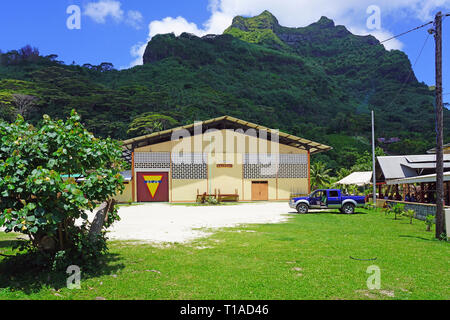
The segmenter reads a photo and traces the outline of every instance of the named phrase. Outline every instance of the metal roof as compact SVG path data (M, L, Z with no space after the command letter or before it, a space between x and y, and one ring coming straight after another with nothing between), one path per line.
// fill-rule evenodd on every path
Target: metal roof
M417 176L417 172L413 169L406 166L408 162L405 156L377 156L377 161L380 167L384 177L387 180L392 179L396 179L408 177Z
M434 154L427 154L425 155L409 155L405 156L408 162L412 163L421 162L430 162L435 163L436 161L436 155ZM444 157L444 161L450 161L450 154L445 154Z
M377 157L377 162L386 181L393 179L401 179L410 177L414 177L424 174L423 170L428 170L428 173L436 168L436 157L432 153L427 155L414 155L392 156L381 156ZM450 168L450 154L444 156L444 168L446 169Z
M208 129L214 128L221 129L247 129L251 128L268 132L267 138L269 139L273 134L279 136L279 143L305 150L309 150L311 154L332 150L332 147L316 142L278 131L240 119L229 116L223 116L208 120L187 125L150 134L126 140L122 142L124 155L127 159L131 157L131 151L136 148L154 144L170 140L174 132L181 130L187 130L192 134L194 134L194 127L201 125L203 134Z
M123 177L125 181L131 181L132 179L132 172L131 170L127 170L125 171L124 171L120 173Z
M436 163L434 162L423 162L421 163L408 163L406 166L410 168L417 169L435 169L436 167ZM444 162L444 168L450 168L450 163L448 162Z
M423 183L431 183L436 182L436 174L431 174L427 175L423 175L419 176L400 179L396 179L385 182L389 185L402 184ZM444 181L450 181L450 172L444 172Z
M362 186L366 185L371 184L372 176L372 171L367 171L363 172L354 172L342 179L335 183L335 184L348 185L353 185Z

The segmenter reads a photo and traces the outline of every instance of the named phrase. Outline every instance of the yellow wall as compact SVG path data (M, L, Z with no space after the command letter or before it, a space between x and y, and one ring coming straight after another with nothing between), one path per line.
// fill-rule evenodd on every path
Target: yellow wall
M134 149L135 153L142 152L178 152L183 151L189 153L208 153L208 179L202 180L169 180L169 198L171 202L191 202L196 200L197 190L201 193L219 191L224 194L234 194L237 190L240 200L251 201L251 181L269 181L269 200L282 200L289 199L291 192L308 193L308 179L243 179L243 153L268 153L277 151L282 154L307 154L308 151L281 144L272 143L264 139L260 139L230 130L221 130L217 132L204 134L185 138L180 141L169 141ZM232 168L218 168L216 164L226 164L232 164ZM200 145L199 151L194 148ZM129 194L131 199L131 184Z
M171 181L172 185L169 188L169 197L171 202L195 202L197 195L197 189L201 195L202 194L207 191L207 180L178 180L172 179Z
M242 193L242 175L243 171L242 158L242 154L229 153L228 155L222 154L215 154L216 159L224 159L217 161L212 161L211 157L209 157L208 172L209 181L211 188L212 193L216 191L225 194L235 194L236 190L240 196ZM224 164L232 165L232 167L219 167Z
M177 148L180 152L183 147L185 152L207 152L212 149L220 153L262 153L275 151L278 144L279 153L303 154L307 154L307 150L303 150L282 144L272 143L264 139L254 138L256 137L241 134L241 133L229 130L219 130L218 133L210 133L184 138L179 141L168 141L144 147L136 148L134 152L174 152ZM198 147L193 143L197 141L201 143L201 150L196 150L195 147Z
M283 200L290 199L290 197L291 193L306 194L308 194L308 179L306 178L300 178L296 179L290 178L291 179L284 178L282 179L278 179L278 198L279 200Z
M120 203L126 203L130 201L132 201L132 186L131 182L125 182L125 188L122 193L117 193L114 197L115 200Z

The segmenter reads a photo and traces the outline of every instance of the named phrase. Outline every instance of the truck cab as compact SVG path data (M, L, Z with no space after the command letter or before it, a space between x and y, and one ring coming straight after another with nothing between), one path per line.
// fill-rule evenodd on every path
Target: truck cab
M342 195L341 190L337 189L320 189L314 191L309 195L305 197L297 197L290 200L289 204L291 208L295 208L298 213L307 213L311 209L339 209L343 213L351 214L354 213L356 207L363 207L365 204L365 196L350 196Z

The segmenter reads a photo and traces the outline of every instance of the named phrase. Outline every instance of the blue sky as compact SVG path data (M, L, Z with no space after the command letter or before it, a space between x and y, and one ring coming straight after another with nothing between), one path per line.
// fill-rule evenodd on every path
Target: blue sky
M60 59L70 64L74 60L77 64L90 63L112 62L116 68L125 68L141 63L141 56L146 43L154 34L172 32L178 34L185 31L202 35L208 33L221 33L231 22L232 17L236 15L253 16L267 9L275 15L283 26L304 26L318 20L323 14L357 34L373 34L380 40L430 21L437 10L450 13L450 0L338 0L322 0L318 1L298 0L195 0L191 1L179 0L51 0L44 1L17 0L15 1L2 1L0 8L0 50L5 51L19 48L27 44L38 47L42 54L58 54ZM413 64L427 36L427 27L397 39L386 44L388 49L400 49L407 53ZM434 85L434 38L430 36L421 57L414 69L418 79L430 85ZM450 55L448 44L450 40L450 18L444 21L444 93L449 93L443 98L450 102L450 72L446 72ZM77 5L81 10L81 30L69 30L65 24L69 16L66 12L69 5ZM377 29L369 29L366 22L374 11L368 10L371 5L376 5L379 9L380 24Z

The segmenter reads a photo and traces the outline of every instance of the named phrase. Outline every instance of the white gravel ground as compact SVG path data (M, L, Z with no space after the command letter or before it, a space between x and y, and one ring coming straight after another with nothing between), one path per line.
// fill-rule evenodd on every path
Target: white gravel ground
M109 238L117 240L136 240L160 243L179 243L188 242L198 238L208 236L212 230L195 230L201 228L214 229L226 227L231 227L242 224L254 224L277 223L287 221L293 212L286 202L274 202L270 203L244 203L236 205L216 206L194 206L174 205L159 203L145 204L130 206L121 206L119 210L121 221L116 222L110 229Z

